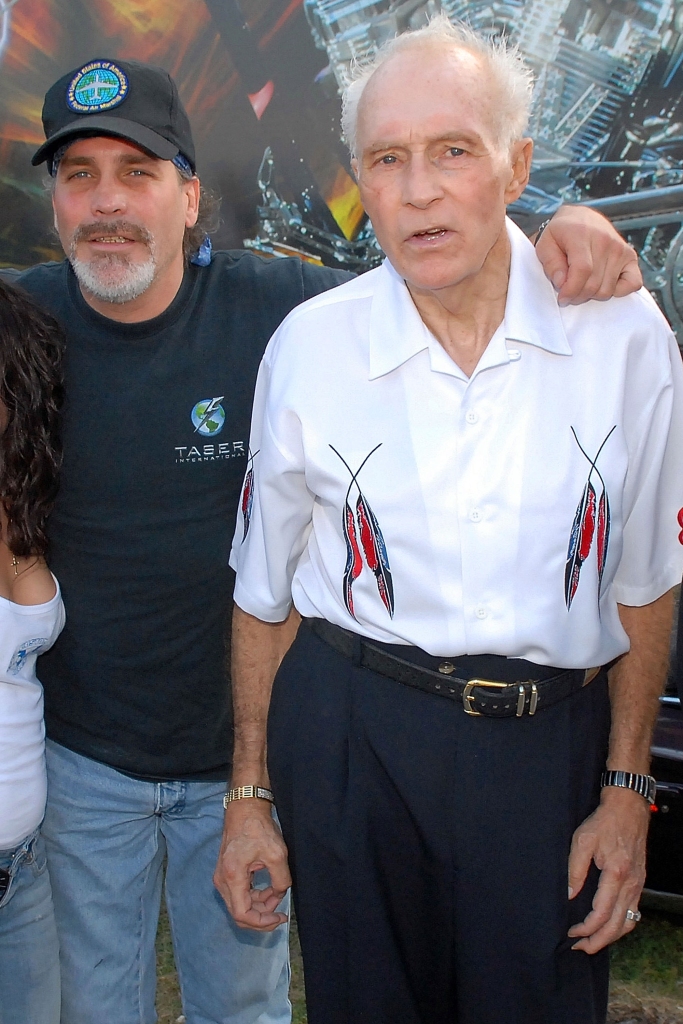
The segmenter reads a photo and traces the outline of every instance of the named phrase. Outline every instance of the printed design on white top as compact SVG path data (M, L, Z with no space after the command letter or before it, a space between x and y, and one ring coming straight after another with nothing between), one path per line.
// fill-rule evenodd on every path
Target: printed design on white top
M40 637L25 641L17 648L11 659L7 669L8 674L15 675L19 674L28 656L40 650L48 644L49 639Z
M578 588L582 565L589 555L595 537L597 541L598 600L600 596L601 586L608 549L610 529L610 511L609 500L604 480L597 467L597 461L606 443L616 428L615 424L606 436L592 460L581 444L573 427L570 428L580 450L590 465L587 481L577 508L571 530L565 572L565 599L568 611ZM594 473L597 477L601 491L599 503L593 481Z
M248 462L243 487L241 499L241 508L243 519L243 532L242 543L244 543L249 529L253 505L254 489L254 479L253 462L260 449L252 454L249 448Z
M352 589L354 581L359 577L363 567L363 554L369 569L374 573L380 597L389 614L393 619L394 607L394 597L392 577L386 546L379 524L366 498L360 488L357 478L363 468L373 454L381 447L381 442L367 455L355 473L340 453L330 443L329 447L342 462L351 475L351 482L347 491L342 516L342 527L347 549L347 560L343 578L342 592L347 610L355 618ZM354 485L358 491L355 514L349 502L350 495ZM357 541L360 534L360 547Z

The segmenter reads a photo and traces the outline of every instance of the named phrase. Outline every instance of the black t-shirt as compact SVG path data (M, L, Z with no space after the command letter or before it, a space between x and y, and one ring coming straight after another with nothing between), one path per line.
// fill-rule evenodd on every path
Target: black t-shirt
M99 315L84 302L69 263L41 265L22 274L17 282L61 321L67 332L64 461L58 499L50 524L50 565L60 582L67 611L66 627L53 649L39 660L38 675L44 685L47 734L58 743L137 777L153 779L225 779L230 769L232 719L224 640L233 587L228 559L247 454L252 396L259 362L270 335L290 310L305 299L347 279L348 275L307 265L295 259L267 261L246 252L218 252L208 268L189 266L174 302L157 319L126 325Z

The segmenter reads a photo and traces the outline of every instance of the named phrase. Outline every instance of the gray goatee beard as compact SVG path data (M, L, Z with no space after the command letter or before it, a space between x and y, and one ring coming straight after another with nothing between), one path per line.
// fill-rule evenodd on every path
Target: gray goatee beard
M154 238L145 228L124 221L79 225L72 238L69 253L69 259L80 286L100 301L116 304L122 304L138 298L149 288L155 279L157 271ZM75 253L79 242L100 236L121 236L145 243L149 250L149 257L142 263L133 261L129 255L115 252L98 254L87 261L80 260Z

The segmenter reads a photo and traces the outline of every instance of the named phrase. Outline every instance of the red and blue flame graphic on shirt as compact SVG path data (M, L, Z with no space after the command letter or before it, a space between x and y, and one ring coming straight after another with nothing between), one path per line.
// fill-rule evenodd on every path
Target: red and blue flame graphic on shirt
M347 550L347 558L342 587L344 601L349 614L355 618L353 595L353 584L362 572L364 561L375 577L379 595L389 615L393 618L394 608L393 583L385 541L377 519L358 482L359 474L372 455L381 447L381 442L367 455L355 473L343 457L333 446L329 446L351 475L351 481L347 491L342 514L342 528ZM358 492L354 513L350 500L351 492L355 486Z
M607 557L610 529L610 511L609 500L604 480L597 467L597 461L607 441L615 429L616 425L608 432L593 460L588 455L579 441L575 429L571 427L572 433L577 444L590 466L587 480L575 514L570 536L565 572L565 601L569 611L578 588L582 566L588 557L595 538L597 546L598 600ZM599 501L593 481L596 476L601 491Z
M253 505L254 491L254 479L253 462L259 450L252 454L249 448L249 455L247 465L247 469L243 486L241 500L241 510L243 518L243 534L242 543L244 543L249 529Z

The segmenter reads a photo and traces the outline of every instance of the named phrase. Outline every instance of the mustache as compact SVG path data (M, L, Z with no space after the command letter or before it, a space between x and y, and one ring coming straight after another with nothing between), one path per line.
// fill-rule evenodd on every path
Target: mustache
M122 236L141 243L151 247L154 240L153 236L145 227L123 220L117 220L109 222L100 222L79 225L72 236L72 248L84 241L90 241L96 238L106 236Z

